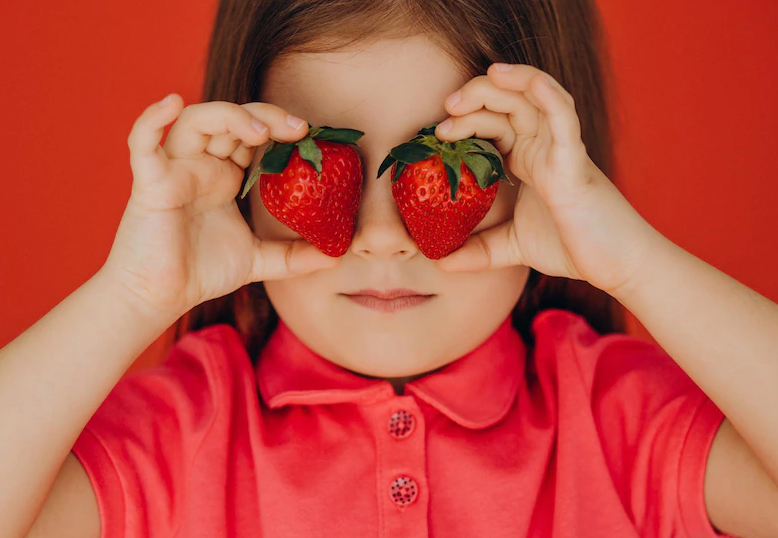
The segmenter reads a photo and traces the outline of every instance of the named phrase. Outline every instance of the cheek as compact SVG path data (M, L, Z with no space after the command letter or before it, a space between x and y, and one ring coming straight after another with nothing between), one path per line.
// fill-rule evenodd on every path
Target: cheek
M492 326L500 321L514 309L525 288L530 269L525 266L513 266L506 268L478 273L464 273L449 276L446 280L446 285L443 294L446 303L445 314L440 314L449 317L451 326L463 326L474 317L470 314L476 311L481 313L478 323L483 327Z

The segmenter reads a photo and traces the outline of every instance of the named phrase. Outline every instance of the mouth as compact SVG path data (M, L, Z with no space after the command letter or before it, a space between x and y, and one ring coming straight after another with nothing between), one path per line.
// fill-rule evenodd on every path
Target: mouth
M423 294L417 291L403 288L403 289L378 290L372 289L367 289L345 294L351 301L364 307L383 312L393 312L424 304L433 298L435 294Z
M404 297L427 296L431 296L431 294L424 294L414 290L403 288L398 288L394 289L383 290L371 289L364 289L357 291L346 293L346 295L353 296L369 296L385 300L389 300Z

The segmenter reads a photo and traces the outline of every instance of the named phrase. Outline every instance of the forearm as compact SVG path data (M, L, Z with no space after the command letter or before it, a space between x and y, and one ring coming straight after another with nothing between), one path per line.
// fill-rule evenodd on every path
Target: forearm
M657 233L656 243L649 262L629 286L613 296L637 317L659 344L718 406L750 446L777 485L778 477L778 305L674 244Z
M30 524L36 516L64 460L86 423L137 356L175 321L176 316L152 315L139 309L105 271L100 271L65 299L36 323L0 351L0 493L0 521L11 526Z

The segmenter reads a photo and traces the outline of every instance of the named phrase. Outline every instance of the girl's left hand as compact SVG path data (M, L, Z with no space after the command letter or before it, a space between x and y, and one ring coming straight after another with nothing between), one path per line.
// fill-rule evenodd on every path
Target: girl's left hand
M532 66L520 64L501 72L492 64L485 75L474 78L461 88L459 102L452 106L449 98L445 105L453 124L451 130L444 135L439 124L435 133L440 140L455 141L473 136L491 140L504 157L509 171L522 181L512 220L472 235L461 248L436 262L443 271L477 271L516 265L529 266L544 274L588 281L592 285L613 295L631 282L650 255L660 235L637 212L590 158L581 138L580 122L571 95L549 75Z

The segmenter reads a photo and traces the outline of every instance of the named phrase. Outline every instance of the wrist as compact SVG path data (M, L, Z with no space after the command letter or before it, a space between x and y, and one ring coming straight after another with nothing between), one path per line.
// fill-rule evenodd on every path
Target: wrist
M119 275L113 272L109 265L104 265L90 280L94 281L96 285L102 289L108 299L117 302L125 307L134 314L145 321L165 330L182 316L186 312L173 311L169 309L162 309L149 304L130 287L126 285Z
M643 253L641 258L630 278L612 290L607 292L620 303L629 309L642 291L651 285L652 280L656 275L665 258L675 245L654 228L649 228L643 242Z

